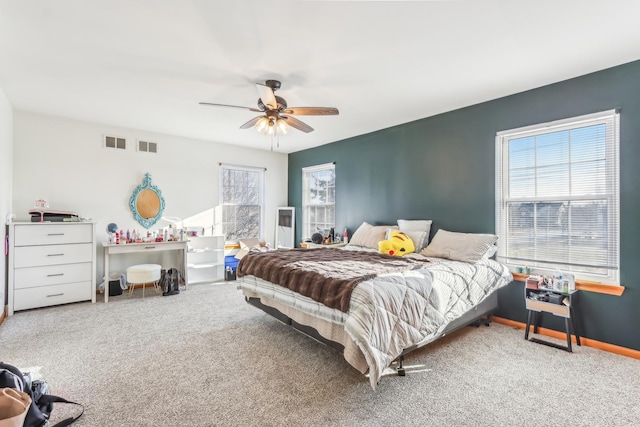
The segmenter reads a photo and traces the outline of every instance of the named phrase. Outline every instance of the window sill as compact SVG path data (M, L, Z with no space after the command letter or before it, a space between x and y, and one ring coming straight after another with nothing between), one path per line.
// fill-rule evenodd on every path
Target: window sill
M241 247L240 243L236 243L238 244L225 244L225 250L234 249L240 249ZM265 247L266 246L266 242L265 241L261 241L260 244L261 247Z
M576 279L576 289L584 291L599 293L617 296L621 296L626 288L620 285L614 285L606 284L584 280ZM514 272L512 273L514 280L518 281L525 282L529 274L519 273Z

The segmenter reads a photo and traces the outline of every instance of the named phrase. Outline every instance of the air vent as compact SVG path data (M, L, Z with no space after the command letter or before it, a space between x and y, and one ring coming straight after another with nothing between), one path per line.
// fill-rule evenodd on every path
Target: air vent
M122 149L126 149L126 139L124 138L112 136L105 136L104 139L104 147L107 148Z
M153 142L138 140L138 151L142 152L157 153L157 143Z

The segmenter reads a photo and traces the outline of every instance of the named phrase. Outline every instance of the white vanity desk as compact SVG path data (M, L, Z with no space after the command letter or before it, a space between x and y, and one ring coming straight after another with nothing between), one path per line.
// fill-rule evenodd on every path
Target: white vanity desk
M155 242L141 243L115 244L104 244L104 266L105 276L108 277L109 267L109 257L113 254L122 254L138 252L150 252L174 250L182 250L182 267L181 271L184 275L185 287L188 282L187 253L187 245L188 241L184 241ZM105 284L104 301L106 304L109 298L108 283Z

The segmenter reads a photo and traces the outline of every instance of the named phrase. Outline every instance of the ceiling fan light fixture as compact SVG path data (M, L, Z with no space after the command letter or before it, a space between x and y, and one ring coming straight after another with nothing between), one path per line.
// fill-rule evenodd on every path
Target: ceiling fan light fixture
M272 136L276 134L281 135L287 134L289 127L285 120L281 118L276 118L266 116L259 119L255 124L255 128L259 133L267 135Z
M288 125L284 119L280 118L278 118L276 122L276 129L279 134L287 134L288 130Z
M255 127L257 131L263 134L267 133L268 129L270 126L269 119L266 117L262 117L256 122Z
M275 123L273 119L269 119L268 122L268 126L266 132L267 135L272 136L276 134L276 130Z

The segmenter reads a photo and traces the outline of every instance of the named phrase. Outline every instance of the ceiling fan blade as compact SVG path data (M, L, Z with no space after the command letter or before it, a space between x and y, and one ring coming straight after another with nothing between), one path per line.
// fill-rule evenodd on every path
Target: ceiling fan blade
M258 89L259 96L265 106L269 109L277 109L277 102L272 88L268 86L258 83L256 83L257 91Z
M314 129L310 126L303 122L293 117L289 116L279 116L286 121L287 125L297 129L306 133L312 132Z
M224 104L212 103L204 102L200 102L199 105L217 106L233 108L245 109L256 112L262 112L262 111L256 108L247 107Z
M250 120L244 124L240 126L240 129L245 129L253 127L261 118L266 117L264 116L258 116Z
M284 110L283 113L295 115L338 115L339 113L338 108L328 107L292 107Z

